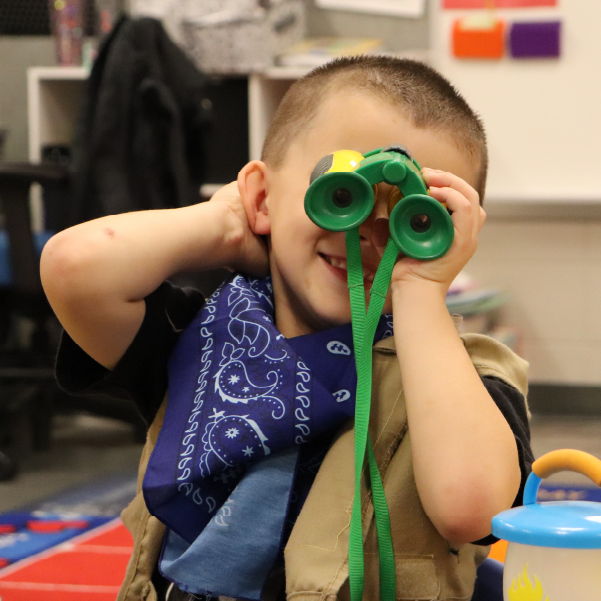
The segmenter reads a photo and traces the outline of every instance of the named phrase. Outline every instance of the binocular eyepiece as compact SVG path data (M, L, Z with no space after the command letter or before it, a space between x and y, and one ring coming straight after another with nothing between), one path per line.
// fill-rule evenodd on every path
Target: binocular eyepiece
M454 229L449 213L441 203L427 194L427 187L421 175L421 168L405 149L399 146L373 150L365 155L353 150L341 150L322 158L312 172L310 185L305 196L305 211L312 221L321 228L332 231L346 231L360 226L372 213L375 203L375 186L382 182L398 187L401 196L390 210L389 219L390 235L399 251L408 256L423 260L435 259L445 254L453 242Z

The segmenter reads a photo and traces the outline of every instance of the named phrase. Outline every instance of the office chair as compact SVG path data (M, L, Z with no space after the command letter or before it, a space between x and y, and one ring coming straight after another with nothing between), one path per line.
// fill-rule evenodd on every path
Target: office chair
M50 232L32 233L29 194L31 184L36 182L47 188L66 185L67 171L55 165L33 165L25 163L0 163L0 204L3 227L0 231L0 481L16 475L19 454L27 452L29 446L41 450L49 445L52 414L52 399L56 392L53 374L54 336L56 340L58 328L42 290L39 275L39 254L44 243L51 236Z
M54 362L61 329L45 297L39 275L39 259L42 248L55 231L32 232L29 192L32 183L39 183L43 189L44 208L56 230L64 228L59 216L67 214L64 205L71 201L71 174L66 167L54 164L0 163L0 204L4 224L0 232L0 481L14 476L17 472L19 456L30 449L43 450L49 447L52 429L52 418L56 412L83 411L123 421L132 426L134 439L139 441L144 438L146 426L134 405L115 399L89 397L84 399L67 395L56 386L54 374Z

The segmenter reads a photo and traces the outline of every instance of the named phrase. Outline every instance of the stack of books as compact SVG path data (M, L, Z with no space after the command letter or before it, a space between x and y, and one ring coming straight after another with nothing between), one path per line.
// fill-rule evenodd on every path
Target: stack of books
M501 309L507 300L507 295L501 290L489 288L480 288L469 275L461 273L450 288L446 300L446 304L451 314L462 316L460 329L461 333L481 333L486 334L502 342L514 350L518 350L519 334L515 328L502 323Z
M339 57L366 54L375 54L383 51L381 39L372 38L335 37L316 37L303 40L290 47L276 58L276 64L281 66L298 67L317 67Z

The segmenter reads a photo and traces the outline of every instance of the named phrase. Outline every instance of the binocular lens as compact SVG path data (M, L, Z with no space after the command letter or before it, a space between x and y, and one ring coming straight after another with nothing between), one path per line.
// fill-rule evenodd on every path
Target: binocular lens
M435 199L425 194L410 194L399 201L391 211L389 227L391 236L399 250L406 255L421 260L428 260L440 257L449 249L453 241L454 233L453 224L445 207Z
M425 214L416 214L411 217L410 221L410 225L413 230L417 233L423 233L429 230L432 224L431 220L429 216Z
M357 227L366 220L373 209L374 201L372 187L364 177L354 172L327 172L313 181L306 192L305 199L305 210L310 219L318 226L331 231L345 231Z
M333 191L332 197L332 201L335 206L341 208L346 208L352 205L353 200L352 193L348 189L344 188L338 188Z

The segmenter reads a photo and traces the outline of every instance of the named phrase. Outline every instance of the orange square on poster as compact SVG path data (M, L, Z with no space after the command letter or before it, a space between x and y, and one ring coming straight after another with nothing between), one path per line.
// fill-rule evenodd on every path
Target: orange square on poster
M482 27L468 26L464 20L458 19L453 23L452 40L453 55L458 58L466 58L499 59L503 57L505 48L505 22L501 20L495 20L489 25Z

